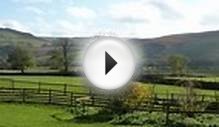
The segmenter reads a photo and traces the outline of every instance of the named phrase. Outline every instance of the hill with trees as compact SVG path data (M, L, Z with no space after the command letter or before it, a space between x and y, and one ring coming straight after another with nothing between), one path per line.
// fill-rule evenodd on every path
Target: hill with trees
M163 67L168 65L168 58L172 55L181 55L188 59L188 64L190 68L197 69L205 69L211 72L219 72L219 31L212 31L208 32L196 33L192 33L173 35L165 36L157 38L144 39L134 38L122 38L127 40L131 43L140 47L143 52L143 56L146 62L145 65L150 66ZM54 52L54 49L57 49L57 45L63 41L59 40L64 38L50 37L37 37L29 33L25 33L11 29L6 29L0 28L0 68L4 68L7 61L8 54L12 51L13 47L17 45L24 44L27 46L33 47L34 50L33 57L35 57L36 65L41 66L49 66L48 60L51 58L51 53ZM72 49L71 51L75 51L76 54L79 53L83 46L87 44L97 37L75 37L73 38L66 38L71 45ZM70 65L75 65L79 64L78 60L74 60L74 62Z

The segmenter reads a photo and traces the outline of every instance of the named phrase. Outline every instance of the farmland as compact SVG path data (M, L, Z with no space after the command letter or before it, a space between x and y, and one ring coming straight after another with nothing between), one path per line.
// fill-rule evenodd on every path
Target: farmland
M169 79L177 79L188 80L201 81L214 82L219 82L219 77L213 76L211 77L166 77Z
M92 127L103 126L110 127L110 125L106 123L97 123L89 124L83 123L85 124L71 122L70 120L71 120L73 116L69 112L68 113L66 108L62 107L50 106L40 105L36 105L16 104L10 104L0 103L0 126L3 127L16 127L14 126L21 127ZM59 117L58 121L55 117Z
M67 76L69 77L61 76L0 76L0 79L11 79L15 80L15 87L22 88L38 88L37 84L31 83L32 82L36 82L37 83L41 82L42 84L45 83L50 83L43 86L42 87L42 88L63 90L63 85L66 84L70 86L80 86L78 87L71 87L68 89L69 91L78 92L85 92L89 90L86 88L85 81L82 77L73 77ZM159 93L164 94L168 92L169 93L181 93L185 92L185 89L182 87L166 85L158 84L152 84L140 83L143 85L147 86L154 87L155 93ZM215 94L215 91L211 90L206 90L196 89L200 94L213 95ZM10 82L4 80L0 80L0 87L10 87ZM25 83L16 83L16 81L31 81L30 84L29 82ZM56 85L51 85L53 84L58 84ZM60 83L60 87L59 85Z
M72 126L77 127L82 127L86 126L90 127L97 126L115 126L115 124L127 124L133 125L131 124L143 125L158 126L165 125L166 112L154 112L152 113L144 112L146 109L142 112L138 113L125 114L120 117L116 114L113 115L112 118L106 121L97 121L103 117L108 116L105 114L99 118L96 115L92 116L92 113L100 111L100 108L95 107L86 111L89 115L90 113L92 117L84 116L79 119L79 122L74 120L79 115L71 112L71 107L65 106L55 106L50 104L65 103L69 103L69 92L64 96L62 90L65 90L65 85L67 85L66 90L73 93L82 92L89 92L88 88L85 84L85 80L81 77L47 76L0 76L0 88L2 88L2 92L5 92L9 90L3 88L10 88L13 87L15 93L8 91L6 99L10 96L16 95L17 91L19 94L19 98L18 96L14 98L17 103L0 103L0 114L6 114L4 115L0 115L0 126L5 126L9 125L11 126L34 127L39 127L37 126L46 127L54 126L63 127L70 127ZM205 124L206 126L211 125L218 125L219 122L216 116L218 115L209 114L197 115L197 117L191 118L184 117L177 113L172 113L169 117L170 121L173 126L178 126L178 124L185 125L200 125ZM145 87L152 88L156 94L164 95L164 99L166 94L185 94L186 89L182 87L176 86L167 85L159 84L149 84L145 83L135 82L135 83ZM215 97L218 91L198 89L194 89L198 94L209 95ZM28 97L37 97L41 96L45 98L45 103L40 105L35 103L30 104L20 103L21 102L29 102L38 101ZM53 94L49 95L48 90L60 90L61 93L59 95L56 91L52 92ZM59 96L68 98L64 100L57 100ZM26 94L21 93L24 87L26 90ZM42 91L38 93L39 85ZM98 118L93 121L93 116ZM152 124L147 121L155 121ZM81 108L80 104L75 107ZM28 88L33 88L36 90L28 89ZM7 119L14 121L12 122L8 121ZM4 98L3 94L0 95ZM17 90L16 88L22 88ZM82 123L80 120L82 118Z

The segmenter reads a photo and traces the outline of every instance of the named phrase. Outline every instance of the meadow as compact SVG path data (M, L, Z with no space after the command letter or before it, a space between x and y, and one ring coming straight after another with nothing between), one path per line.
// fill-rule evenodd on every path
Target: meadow
M42 84L41 88L52 89L63 90L63 85L67 84L69 86L67 89L68 91L77 92L88 92L88 88L86 84L85 79L81 77L61 76L0 76L0 83L0 87L11 87L11 82L6 81L1 79L11 79L15 80L15 86L15 87L22 88L38 88L38 83L40 83ZM163 94L170 93L168 94L175 93L183 93L185 92L185 88L177 86L166 85L162 84L154 84L140 83L140 84L151 87L153 88L155 93L159 94ZM199 94L212 95L216 94L215 93L215 91L211 90L195 89ZM31 82L24 83L20 82L16 82L17 81L29 81ZM32 82L36 82L36 84L34 83L30 83ZM57 85L52 85L55 84Z
M45 105L38 105L30 104L32 105L24 104L16 104L0 103L0 127L96 127L100 126L109 127L113 126L107 123L91 123L93 124L85 123L79 123L73 122L72 118L75 117L66 110L68 109L64 107L60 107Z
M189 80L201 81L212 82L219 82L219 77L214 76L211 76L207 77L167 77L167 79L176 79Z
M154 121L152 126L164 125L165 117L165 113L149 114L147 113L142 115L142 113L132 114L125 115L121 117L115 117L115 119L107 121L102 122L98 121L87 121L79 122L74 119L77 115L71 112L69 107L64 107L60 106L31 104L5 103L0 103L0 127L8 126L11 127L16 127L14 126L23 127L92 127L101 126L108 127L115 126L115 124L111 124L112 120L114 123L121 123L129 121L136 121L141 124L142 123L147 126L146 122L150 121ZM89 90L85 84L85 80L81 77L59 76L0 76L0 87L11 87L11 83L10 79L14 81L14 87L25 88L38 88L39 83L41 84L41 88L48 89L52 89L63 90L63 85L68 84L68 91L75 92L88 92ZM198 125L202 125L202 122L206 124L219 125L219 119L214 115L208 115L198 116L198 118L182 118L182 116L172 114L170 119L174 119L173 125L178 122L183 125L191 122L191 124L198 123ZM185 88L181 87L168 85L159 84L155 84L139 83L139 84L153 88L154 92L158 94L175 93L185 93ZM216 91L211 90L195 89L199 94L211 95L215 95ZM148 121L148 117L151 117ZM177 124L173 126L178 126Z

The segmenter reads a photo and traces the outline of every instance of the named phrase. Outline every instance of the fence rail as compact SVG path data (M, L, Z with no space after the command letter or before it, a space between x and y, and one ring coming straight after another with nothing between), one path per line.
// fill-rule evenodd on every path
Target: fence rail
M103 95L98 94L94 94L94 93L84 86L73 85L61 83L51 83L39 82L16 80L8 79L4 78L0 78L1 83L0 88L0 102L17 102L28 103L49 104L60 105L74 107L76 108L80 106L85 109L86 105L88 107L115 108L119 108L111 105L112 101L110 97ZM138 111L161 112L166 112L166 124L168 124L169 119L169 115L173 113L197 113L201 114L205 113L212 114L219 114L219 94L215 91L215 95L207 95L201 94L192 96L196 98L196 103L201 104L207 104L204 109L198 108L194 110L185 110L181 107L183 107L183 103L187 103L189 96L184 94L169 93L163 94L154 94L142 101L141 105L129 110Z
M88 93L75 93L67 91L48 89L40 89L30 88L0 88L0 102L16 102L29 103L48 104L61 105L65 106L69 106L77 108L78 106L82 107L84 112L86 108L86 106L99 108L97 107L106 108L112 108L110 109L116 108L118 107L112 107L110 98L105 97L100 95L96 95ZM166 123L168 126L169 119L169 115L173 113L197 113L201 114L205 113L212 114L219 114L219 100L218 96L207 96L211 98L211 100L206 100L203 98L207 98L203 95L196 95L199 96L199 101L196 101L201 104L204 103L208 103L208 106L203 110L204 109L198 110L200 109L190 111L188 110L182 110L182 108L179 104L179 102L186 98L187 96L180 94L171 94L166 96L168 98L164 98L162 94L162 96L155 95L149 98L148 97L146 101L144 99L142 104L135 108L130 110L140 111L159 112L165 112L166 114Z
M0 88L0 101L7 102L23 102L36 103L55 104L60 105L75 106L78 104L82 104L87 106L98 107L105 107L110 106L111 100L111 99L105 96L101 95L97 95L86 93L66 92L61 90L45 89L41 89L39 92L39 89L31 88ZM151 111L156 110L158 108L163 111L168 105L172 111L176 111L180 112L180 103L186 100L187 96L186 96L182 94L171 94L166 96L160 95L154 95L142 101L142 104L132 110L145 110L150 109ZM196 103L205 103L212 104L214 108L210 107L213 109L215 108L215 112L219 112L219 96L214 96L196 95L197 97ZM204 99L207 98L209 99Z
M39 90L40 92L42 88L43 89L53 89L60 90L64 92L70 91L74 92L78 91L83 92L89 92L89 88L85 86L74 85L72 84L62 83L58 83L42 82L30 81L22 80L18 80L7 78L0 78L1 85L0 86L0 87L5 88L34 88Z

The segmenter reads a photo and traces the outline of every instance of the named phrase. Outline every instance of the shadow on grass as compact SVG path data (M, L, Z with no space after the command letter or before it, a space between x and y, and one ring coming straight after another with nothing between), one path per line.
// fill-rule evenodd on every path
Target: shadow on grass
M115 116L111 113L105 111L101 111L99 112L94 114L84 115L78 116L73 119L74 122L79 123L96 123L107 122L111 121L114 117Z

